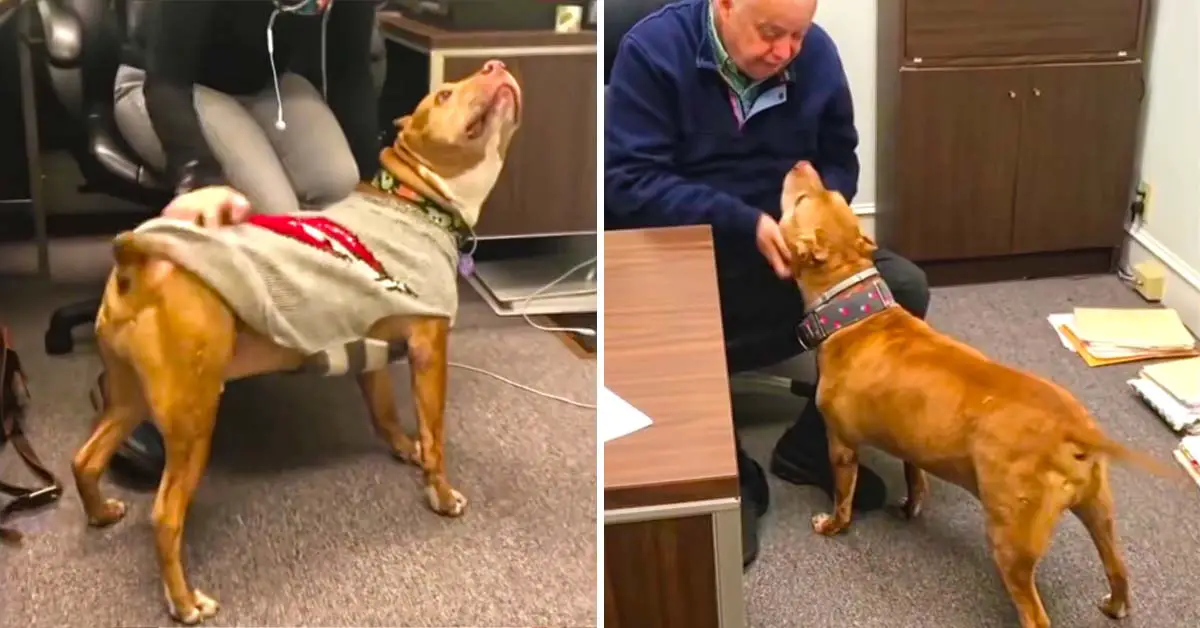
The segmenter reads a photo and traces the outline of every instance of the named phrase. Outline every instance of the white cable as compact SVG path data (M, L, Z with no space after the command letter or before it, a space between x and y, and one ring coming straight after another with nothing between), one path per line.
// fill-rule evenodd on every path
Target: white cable
M277 102L277 118L274 125L277 130L282 131L286 130L286 123L283 117L283 106L278 73L275 60L274 51L273 25L282 8L278 6L271 14L269 18L266 32L267 38L267 46L275 94ZM290 9L283 9L282 10L287 11Z
M460 363L452 362L448 362L449 366L479 373L486 375L512 386L539 396L569 404L578 407L588 409L596 409L596 405L577 401L572 399L543 391L517 382L496 373L482 368Z
M497 373L475 366L453 362L449 362L449 366L466 370L486 375L509 385L545 398L554 400L585 409L596 409L596 405L582 402L536 389L530 386L515 381ZM523 310L539 295L579 270L590 265L595 266L596 256L575 266L559 277L542 287L526 298L522 306ZM523 316L530 325L542 331L562 331L595 337L595 330L580 328L562 328L546 327L539 325L523 312ZM472 250L466 254L471 255L475 249L475 241L472 237Z
M550 327L541 325L532 320L527 311L530 304L540 295L578 271L589 266L595 267L598 258L593 257L576 265L549 283L543 286L522 301L521 309L524 320L530 325L537 329L547 332L566 332L591 337L596 337L596 330L584 328ZM595 294L596 290L592 289L584 294Z

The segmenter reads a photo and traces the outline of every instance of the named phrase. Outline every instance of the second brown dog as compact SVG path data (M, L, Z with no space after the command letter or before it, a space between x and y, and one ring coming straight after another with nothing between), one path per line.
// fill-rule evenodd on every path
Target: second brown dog
M1159 474L1178 476L1152 459L1128 449L1104 435L1085 407L1065 389L1036 375L994 362L978 351L939 332L895 304L873 268L874 242L861 232L857 219L840 193L826 190L813 166L802 161L785 177L781 226L792 256L792 269L811 313L804 324L820 341L818 359L821 376L815 401L825 417L835 486L833 514L816 514L811 525L821 535L835 535L850 525L860 446L870 445L903 460L908 493L898 510L906 518L916 517L929 490L926 471L970 491L981 500L992 554L1024 628L1048 628L1051 624L1035 586L1034 575L1062 511L1069 510L1085 525L1100 555L1110 588L1099 607L1109 618L1123 618L1130 610L1129 580L1114 531L1114 503L1108 477L1109 459L1132 462Z

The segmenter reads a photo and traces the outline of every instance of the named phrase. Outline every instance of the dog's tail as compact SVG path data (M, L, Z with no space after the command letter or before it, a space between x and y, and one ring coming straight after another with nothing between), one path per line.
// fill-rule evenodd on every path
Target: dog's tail
M131 316L153 302L156 297L154 290L148 290L151 286L147 284L147 263L153 257L157 257L157 252L147 244L144 238L131 231L126 231L116 236L113 241L113 255L115 263L102 305L110 318L121 319ZM152 278L148 283L155 283Z
M1078 446L1082 451L1076 453L1076 458L1082 459L1079 454L1092 453L1101 454L1121 463L1139 468L1154 475L1170 479L1180 479L1180 469L1174 465L1168 466L1157 459L1145 453L1129 448L1107 436L1099 429L1094 426L1081 427L1073 430L1068 434L1068 440Z
M113 241L113 255L115 263L115 277L118 294L126 295L131 289L143 263L149 258L150 254L145 249L136 234L131 231L126 231L117 235Z

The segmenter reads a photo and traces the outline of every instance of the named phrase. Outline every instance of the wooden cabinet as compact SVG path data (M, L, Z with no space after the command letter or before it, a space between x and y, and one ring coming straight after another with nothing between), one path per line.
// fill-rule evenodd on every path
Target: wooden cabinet
M1135 157L1144 90L1142 55L1146 0L897 0L879 3L876 232L879 242L925 267L933 284L1107 271L1122 240L1124 222L1136 182Z
M476 232L482 237L592 232L596 230L596 54L497 55L523 85L522 129L514 135L503 171L482 212ZM458 80L477 71L482 61L481 57L449 57L444 60L444 78L448 81Z

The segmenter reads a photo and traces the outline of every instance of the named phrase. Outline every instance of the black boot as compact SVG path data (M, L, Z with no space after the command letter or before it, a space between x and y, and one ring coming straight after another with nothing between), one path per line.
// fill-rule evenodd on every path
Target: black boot
M137 426L131 435L116 451L112 460L112 468L130 484L136 487L147 487L157 485L165 467L165 446L160 433L152 422L146 421ZM98 377L95 385L89 393L90 400L95 410L100 413L107 403L105 383L105 375L103 371Z
M769 508L769 490L762 467L746 453L738 441L736 445L741 505L741 516L743 563L744 569L749 567L757 557L759 549L758 529L759 521Z
M771 473L792 484L817 486L833 500L833 475L829 457L825 423L814 403L810 401L795 424L789 428L776 444L771 460ZM859 467L853 504L854 509L863 512L880 509L886 501L886 488L881 478L861 463Z
M146 421L137 426L131 435L118 449L113 458L113 469L122 472L133 485L157 485L165 468L165 448L162 437L153 422Z

